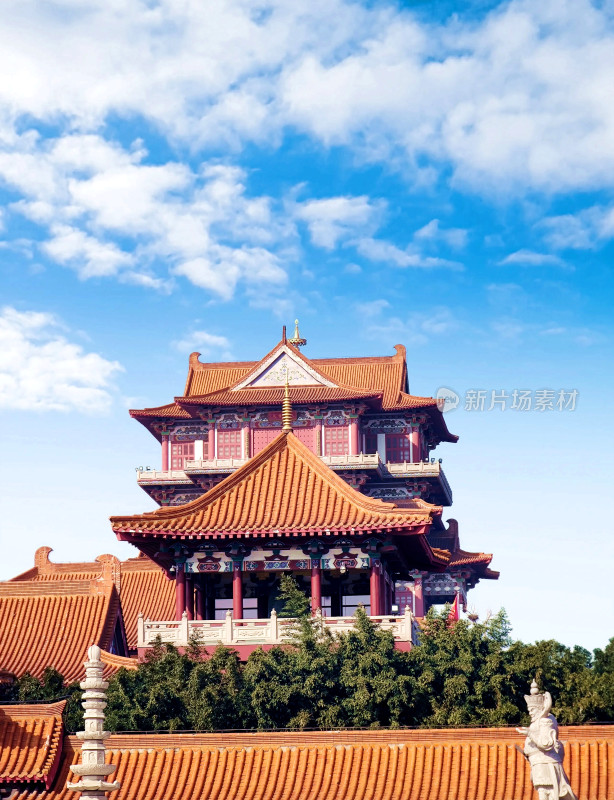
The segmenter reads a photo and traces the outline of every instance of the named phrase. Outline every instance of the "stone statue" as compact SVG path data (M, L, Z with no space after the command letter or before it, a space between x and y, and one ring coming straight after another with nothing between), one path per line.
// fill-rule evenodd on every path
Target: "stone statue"
M528 728L517 728L518 732L526 736L524 754L531 765L531 777L533 785L537 792L539 800L559 800L563 798L570 800L578 800L573 792L563 768L564 750L563 744L558 740L558 725L554 716L549 713L552 706L552 699L549 692L540 693L535 679L531 685L530 694L525 697L531 721Z

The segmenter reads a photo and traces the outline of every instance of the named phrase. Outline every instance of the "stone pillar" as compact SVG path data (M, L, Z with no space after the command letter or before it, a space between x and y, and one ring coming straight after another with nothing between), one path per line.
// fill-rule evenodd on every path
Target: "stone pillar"
M184 565L179 563L176 567L176 575L175 579L176 589L176 600L175 619L179 621L180 620L185 609L185 578Z
M204 620L206 617L204 576L199 574L195 576L196 602L196 620Z
M115 765L105 763L105 748L104 741L111 734L104 730L104 709L106 705L106 691L109 685L103 678L104 665L100 659L101 651L97 645L92 645L88 651L88 659L85 663L86 679L79 684L84 691L82 704L84 709L84 731L77 732L77 736L81 741L81 765L71 765L70 770L81 779L76 783L67 782L67 789L81 792L81 797L93 800L105 800L107 792L117 791L121 787L118 781L111 782L104 780L117 769Z
M170 436L166 434L162 434L162 471L169 471L169 442Z
M243 619L243 596L242 573L242 567L241 562L233 562L233 579L232 583L233 593L233 619Z
M424 617L424 607L423 584L423 575L417 575L415 577L413 593L414 597L414 615L417 617Z
M381 580L380 563L372 558L371 560L370 575L370 594L371 616L379 616L381 612L380 608L381 586Z
M359 421L358 417L351 417L349 420L349 455L358 455L360 450L359 441Z
M194 582L192 573L188 572L185 576L185 609L189 620L194 620Z
M321 609L322 602L321 599L321 568L319 559L311 559L311 608L312 614Z

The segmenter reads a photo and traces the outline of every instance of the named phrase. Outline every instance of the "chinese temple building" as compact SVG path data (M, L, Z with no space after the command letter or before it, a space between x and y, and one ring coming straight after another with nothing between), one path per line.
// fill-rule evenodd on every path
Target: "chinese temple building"
M175 584L175 621L272 619L279 610L279 574L290 572L309 595L313 612L331 621L352 615L360 603L371 617L386 617L402 611L421 618L430 605L456 599L465 607L468 591L481 578L499 577L488 568L493 555L461 550L456 521L443 525L441 511L452 503L452 493L439 460L430 455L441 442L455 443L458 438L449 432L437 399L409 394L405 347L397 344L395 355L383 357L308 359L300 349L306 344L296 326L294 337L283 339L258 362L202 363L197 352L191 355L184 393L166 405L129 412L161 443L162 470L140 470L137 483L162 507L150 513L110 518L116 537L132 544L162 569ZM220 625L209 628L211 640L221 640ZM243 629L244 640L257 641Z

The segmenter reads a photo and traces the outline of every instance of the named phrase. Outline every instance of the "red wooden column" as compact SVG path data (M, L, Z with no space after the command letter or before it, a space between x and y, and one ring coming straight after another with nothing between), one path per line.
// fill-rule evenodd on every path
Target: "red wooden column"
M381 590L381 577L379 561L372 560L370 571L370 594L371 616L378 616L381 612L380 608Z
M212 460L216 458L215 439L215 424L211 424L209 428L208 435L208 449L207 460Z
M169 436L162 433L162 471L168 471L169 467Z
M175 612L176 616L176 620L181 620L185 607L185 578L184 565L179 563L176 567L176 576L175 580L176 588L176 608Z
M233 562L233 580L232 584L233 592L233 619L243 619L243 596L242 573L242 566L240 562Z
M316 611L321 610L321 568L319 559L311 559L311 610L314 615Z
M387 577L383 565L382 566L380 578L380 597L379 614L383 615L389 613L387 607L387 585L388 587Z
M195 611L197 620L201 620L205 619L205 595L204 576L201 574L195 577L195 588L196 592Z
M357 416L349 419L349 433L350 437L349 442L349 455L358 455L360 450L359 441L359 421Z
M194 620L194 582L192 573L187 573L185 576L186 609L188 620Z
M412 426L410 434L409 434L411 450L411 459L414 464L420 461L420 435L419 428Z

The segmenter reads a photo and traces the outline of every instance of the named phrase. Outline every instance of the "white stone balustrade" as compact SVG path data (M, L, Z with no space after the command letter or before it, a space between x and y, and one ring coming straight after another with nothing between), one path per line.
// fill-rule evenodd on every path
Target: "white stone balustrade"
M187 646L191 637L196 637L203 646L229 645L279 645L288 641L291 627L295 621L291 618L278 617L273 609L270 618L252 619L233 619L229 610L224 620L189 620L185 611L180 621L155 621L145 620L141 614L138 619L138 648L152 647L158 638L164 643L182 647ZM373 616L369 618L378 624L382 629L391 631L396 641L415 644L417 640L418 626L410 610L407 606L403 616ZM356 620L353 616L339 617L326 617L318 615L317 620L335 633L344 633L353 629Z

